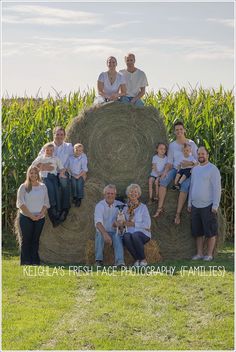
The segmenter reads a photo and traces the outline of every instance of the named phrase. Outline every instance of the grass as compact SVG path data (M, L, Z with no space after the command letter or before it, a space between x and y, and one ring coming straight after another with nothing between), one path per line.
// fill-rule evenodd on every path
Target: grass
M114 272L113 276L109 276L94 269L91 274L70 275L69 266L63 269L64 276L57 275L54 267L39 267L40 270L49 270L49 275L39 276L26 276L19 262L13 239L8 236L4 236L3 279L3 334L2 341L4 350L37 350L117 350L122 349L149 350L233 350L233 247L232 243L227 243L214 261L206 265L202 262L180 261L171 261L159 263L156 267L167 266L176 267L173 276L167 275L143 275L132 272L127 275L123 272ZM190 266L204 266L206 270L205 276L193 275L189 272ZM218 271L218 276L209 275L212 266L225 266L225 275ZM189 267L183 276L180 268L184 265ZM57 273L63 273L58 268ZM33 268L30 274L34 274Z

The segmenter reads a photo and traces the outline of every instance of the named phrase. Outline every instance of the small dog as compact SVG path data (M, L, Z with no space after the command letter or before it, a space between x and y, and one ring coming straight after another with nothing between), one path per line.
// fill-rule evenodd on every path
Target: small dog
M116 229L116 234L123 235L126 231L127 233L127 226L125 226L125 222L126 222L125 216L123 210L126 205L123 204L115 206L118 208L118 212L117 216L116 221L118 224L117 228Z

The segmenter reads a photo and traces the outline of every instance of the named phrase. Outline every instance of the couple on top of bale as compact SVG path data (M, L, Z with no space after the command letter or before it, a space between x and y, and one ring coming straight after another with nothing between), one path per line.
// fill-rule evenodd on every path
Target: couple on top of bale
M135 54L129 53L125 57L125 61L127 68L119 71L119 72L116 71L117 61L115 57L111 56L107 59L107 63L108 71L103 72L99 75L97 83L98 95L95 99L94 104L101 104L107 102L115 101L119 101L123 103L130 103L136 106L143 106L144 104L141 99L145 93L145 88L148 84L146 76L144 72L139 69L135 67Z

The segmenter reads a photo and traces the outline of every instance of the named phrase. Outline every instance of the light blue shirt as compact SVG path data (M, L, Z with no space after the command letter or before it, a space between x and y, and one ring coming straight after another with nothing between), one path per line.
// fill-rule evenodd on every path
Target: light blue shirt
M71 155L66 163L66 167L69 171L69 173L73 176L77 176L81 171L88 172L87 161L87 157L85 153L82 153L81 155L77 157L73 155L72 157Z
M189 208L192 205L198 208L203 208L213 204L212 208L218 209L220 201L221 193L221 178L220 173L217 167L209 162L205 165L201 165L195 166L192 170L190 187L188 203Z

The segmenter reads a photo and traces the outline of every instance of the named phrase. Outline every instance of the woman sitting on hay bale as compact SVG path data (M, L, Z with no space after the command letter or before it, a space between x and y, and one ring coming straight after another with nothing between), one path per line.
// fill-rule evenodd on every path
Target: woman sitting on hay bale
M126 219L126 224L128 231L124 234L123 239L124 246L125 246L133 257L135 261L134 266L146 266L147 264L144 251L144 245L150 240L151 236L150 229L151 225L151 221L149 213L147 206L139 201L141 194L141 187L137 184L132 184L126 188L126 193L129 199L127 206L124 208L124 212Z
M115 101L119 100L119 98L126 95L126 87L125 80L124 76L120 73L116 71L117 61L115 57L111 56L107 59L107 61L108 71L104 72L103 72L99 75L97 85L98 92L99 96L95 98L94 104L100 104L111 101Z
M50 207L47 189L45 184L41 183L38 168L34 166L30 166L27 173L25 182L19 187L17 195L17 201L16 205L19 210L19 221L20 237L19 241L21 246L21 250L20 261L21 265L39 265L40 261L38 253L39 244L39 240L45 221L45 214L48 208Z
M168 185L175 179L180 162L183 167L194 166L194 162L190 161L183 161L183 154L182 149L184 144L189 144L192 149L192 153L193 157L197 160L197 147L194 141L190 140L185 137L185 130L184 125L181 121L177 121L174 125L174 132L176 136L176 140L169 144L168 155L168 163L167 163L160 179L159 198L158 207L154 217L159 217L164 211L163 207L166 195ZM176 215L174 221L176 225L180 224L180 216L185 202L187 198L188 193L190 184L190 178L188 178L181 183L180 190L177 207Z

